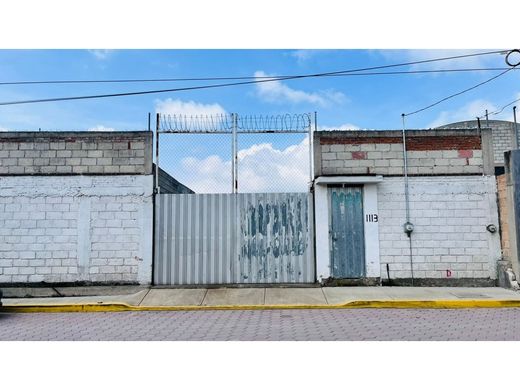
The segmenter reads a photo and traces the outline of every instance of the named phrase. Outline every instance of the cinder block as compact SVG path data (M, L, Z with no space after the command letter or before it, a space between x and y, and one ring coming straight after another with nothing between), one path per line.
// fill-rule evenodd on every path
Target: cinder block
M23 174L24 172L24 167L22 166L9 166L8 169L8 173L11 174Z
M50 142L50 146L49 144L51 150L61 150L65 149L65 142Z
M137 167L130 165L123 165L121 166L120 167L120 173L138 173L138 167ZM333 169L334 171L334 168Z
M61 157L68 158L72 156L72 151L70 150L60 150L56 152L56 157L60 158Z
M113 164L112 163L112 158L108 158L104 157L106 158L97 158L97 164L98 166L102 166L105 165L105 166Z
M99 141L97 150L112 150L113 144L112 146L112 142L100 142Z
M65 148L68 150L80 150L81 148L81 143L76 141L67 141L65 144Z
M134 149L144 149L144 146L145 148L144 142L140 141L136 142L131 142L131 148Z
M381 152L368 152L367 154L367 158L370 160L379 159L383 158L383 153Z
M49 160L49 164L52 165L65 165L65 158L50 158Z
M96 173L100 174L104 172L103 166L93 165L95 166L89 166L88 169L88 173Z
M336 153L332 153L333 152L329 153L322 153L322 160L336 160L337 158L337 157ZM119 161L114 161L114 164L121 164L120 159L116 159ZM334 146L333 144L332 146Z
M41 157L44 158L52 158L56 157L56 151L54 150L42 150L40 153Z
M119 170L120 172L119 166L115 165L106 165L104 166L103 167L103 172L106 173L119 173Z
M330 145L330 151L333 152L345 152L345 147L346 146L342 145L332 144L334 145Z
M98 158L103 156L103 151L99 150L88 150L87 153L87 157L92 158Z
M20 158L25 156L25 151L15 150L11 150L13 151L9 151L9 157L14 158Z

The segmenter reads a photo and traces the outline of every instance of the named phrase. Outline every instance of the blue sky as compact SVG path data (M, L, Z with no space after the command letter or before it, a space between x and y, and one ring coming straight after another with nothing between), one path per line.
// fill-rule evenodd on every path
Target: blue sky
M235 112L242 114L274 114L318 112L318 125L322 128L350 128L397 129L401 127L401 113L413 111L450 94L471 86L499 72L479 72L465 73L336 77L327 77L194 91L102 99L7 106L0 106L0 130L85 130L94 129L137 130L146 128L148 112L182 113L193 114ZM463 50L371 50L0 50L0 81L38 80L150 78L275 75L317 73L413 61L469 53ZM426 128L460 120L473 119L487 108L491 111L520 96L520 72L511 72L495 81L407 119L407 128ZM205 82L162 82L158 83L0 86L0 101L5 101L182 87L201 84ZM174 142L164 144L169 159L168 168L179 172L208 163L216 173L229 163L229 145L225 138L179 139ZM245 156L277 153L280 160L285 160L284 150L292 146L305 148L303 136L243 137L239 146ZM503 56L492 55L399 68L394 70L410 70L505 66ZM229 178L214 176L207 186L217 186ZM509 108L504 114L492 119L510 119L511 113ZM207 160L209 156L217 157L220 161ZM298 176L298 172L291 172L289 176Z

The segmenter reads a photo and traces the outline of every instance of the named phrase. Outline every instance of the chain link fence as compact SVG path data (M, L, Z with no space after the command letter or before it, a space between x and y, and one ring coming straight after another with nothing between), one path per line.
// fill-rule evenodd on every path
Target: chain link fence
M312 179L311 174L311 156L313 123L311 114L264 116L229 114L206 116L158 115L156 161L163 172L158 187L169 187L160 183L166 180L174 180L195 193L221 193L306 192Z

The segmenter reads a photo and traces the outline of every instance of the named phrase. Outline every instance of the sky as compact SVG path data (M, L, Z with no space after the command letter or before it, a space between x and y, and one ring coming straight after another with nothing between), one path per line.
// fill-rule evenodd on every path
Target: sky
M92 131L145 130L148 125L148 113L196 115L215 115L233 113L241 115L284 115L316 112L318 128L322 130L373 129L401 129L401 113L411 112L496 75L500 71L476 71L472 72L310 78L192 91L183 91L150 95L4 106L0 106L0 129L5 131L32 130L88 130ZM401 63L478 52L487 50L390 50L308 49L288 50L217 50L0 50L0 81L82 80L266 76L319 73ZM243 135L238 138L239 162L239 190L246 191L305 190L309 182L308 141L306 135ZM176 178L198 192L228 192L231 187L231 138L225 135L163 135L160 165ZM406 128L428 128L463 120L472 120L486 109L492 111L520 97L520 72L512 71L492 82L406 119ZM0 102L20 100L173 88L199 85L216 82L185 81L178 82L90 84L0 85ZM489 67L505 67L504 56L498 54L402 67L388 70L432 70ZM512 112L510 108L490 119L512 120Z

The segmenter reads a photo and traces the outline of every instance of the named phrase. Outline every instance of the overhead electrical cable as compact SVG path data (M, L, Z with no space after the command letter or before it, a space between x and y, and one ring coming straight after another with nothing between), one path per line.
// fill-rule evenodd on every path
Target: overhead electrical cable
M466 89L448 96L437 101L422 108L409 113L403 114L403 116L410 116L426 110L435 106L445 101L475 89L496 79L515 69L516 66L508 69L486 80Z
M69 84L87 84L120 83L137 83L160 82L204 81L245 80L270 79L276 76L243 76L239 77L218 77L196 78L168 78L146 79L115 79L93 80L60 80L38 81L24 81L0 82L0 85L24 85ZM467 68L420 70L400 71L378 72L354 72L346 71L340 74L325 74L320 77L340 77L359 76L412 74L433 73L447 73L466 72L489 71L497 71L509 69L509 68L495 68ZM287 78L299 76L297 75L283 75L275 77Z
M503 50L485 52L454 56L396 64L347 70L321 73L311 74L280 77L274 77L258 79L256 76L254 80L239 82L215 84L165 89L140 91L116 93L93 95L88 95L50 98L0 102L0 106L48 102L65 101L104 98L141 95L194 90L217 88L243 85L256 84L268 82L288 80L308 78L320 77L373 70L426 63L455 59L494 54L503 53L508 52ZM511 68L502 73L505 73L511 70Z
M497 115L501 113L504 109L519 101L520 101L520 98L518 98L503 106L501 108L487 114L488 116L493 115ZM486 114L484 114L476 118L481 119L482 119L486 117Z

